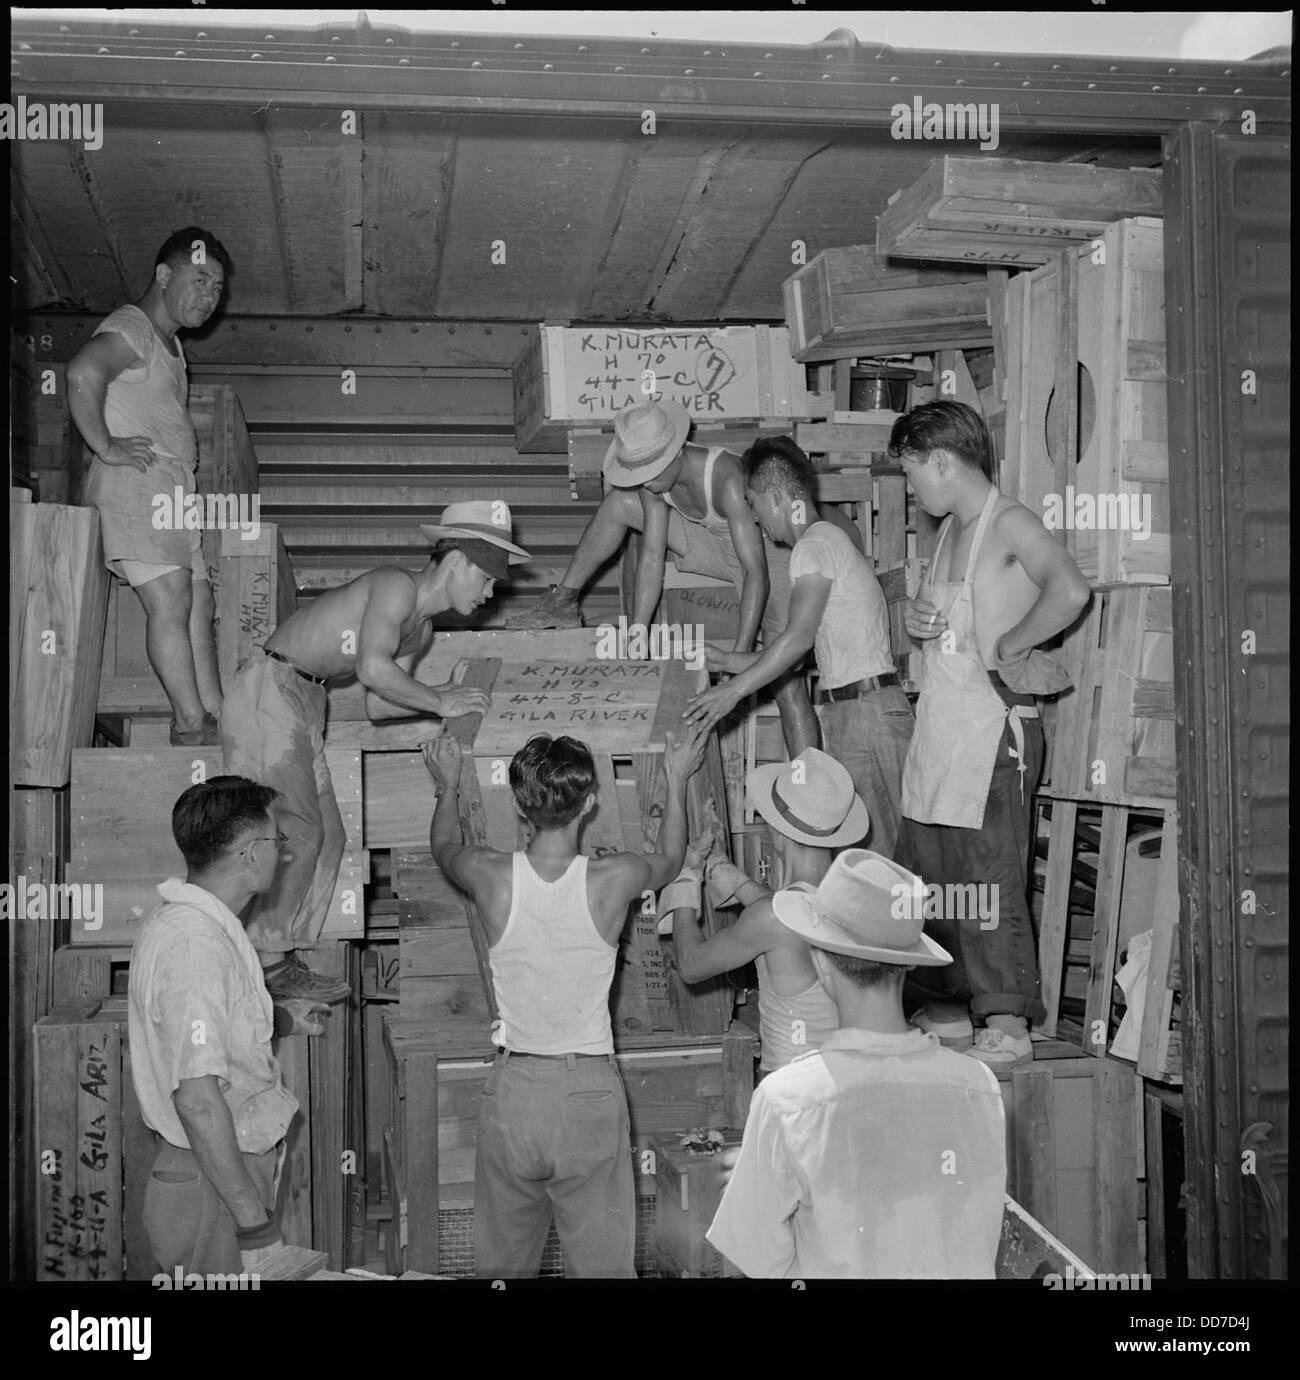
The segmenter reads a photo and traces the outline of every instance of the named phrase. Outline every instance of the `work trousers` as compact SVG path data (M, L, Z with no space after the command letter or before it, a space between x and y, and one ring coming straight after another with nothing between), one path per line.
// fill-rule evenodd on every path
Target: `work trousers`
M326 689L302 678L294 669L256 649L239 671L224 697L220 719L225 771L273 787L280 795L274 806L279 827L288 839L272 889L253 899L247 934L260 953L280 954L314 944L322 929L332 901L346 837L325 756L324 737Z
M1023 721L1025 774L1021 776L1011 726L1004 727L980 829L922 823L903 817L895 860L931 885L960 887L972 883L994 888L985 894L996 899L996 914L983 921L974 906L948 901L942 915L931 919L928 898L924 930L954 956L952 965L913 969L906 983L906 998L970 1005L972 1016L1013 1015L1035 1022L1045 1019L1028 893L1032 882L1033 796L1042 767L1044 744L1041 723L1037 718Z
M886 857L894 858L901 818L902 773L915 722L912 709L902 688L892 685L868 692L854 699L817 704L816 709L821 728L823 750L848 770L856 791L866 805L870 821L869 833L856 846L866 847Z
M241 1268L235 1220L209 1179L203 1173L192 1151L174 1146L159 1137L144 1200L144 1224L149 1245L160 1270L170 1275L179 1265L185 1273L210 1274L238 1274ZM242 1160L268 1211L274 1210L279 1146L259 1154L242 1154Z
M553 1214L568 1277L635 1277L635 1199L628 1110L621 1076L613 1056L564 1056L548 1058L500 1052L484 1086L479 1119L475 1185L475 1233L476 1273L483 1278L536 1277Z

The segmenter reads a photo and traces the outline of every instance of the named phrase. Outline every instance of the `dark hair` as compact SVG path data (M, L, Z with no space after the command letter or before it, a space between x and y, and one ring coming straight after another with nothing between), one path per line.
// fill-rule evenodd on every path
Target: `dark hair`
M221 775L190 787L177 799L172 812L173 836L190 870L203 869L219 859L246 829L264 824L270 807L279 794L276 790L240 776Z
M197 240L203 244L206 257L216 260L222 267L225 274L229 275L232 271L232 261L224 245L209 232L197 226L189 226L172 233L159 249L155 261L155 267L164 264L171 266L180 261L192 261L193 246Z
M585 744L567 736L552 739L549 734L534 735L513 757L509 770L509 779L516 802L529 822L539 828L557 828L568 824L577 816L595 781L595 770L591 752Z
M758 491L770 492L777 488L788 497L816 504L816 472L808 456L790 436L760 438L751 445L742 458L746 485Z
M924 458L937 449L947 450L971 468L978 468L990 481L993 476L991 439L985 422L979 412L965 403L949 401L938 401L920 405L899 418L893 425L888 450L889 456L917 455Z
M854 957L827 950L822 951L833 967L857 986L863 988L888 986L894 983L900 985L905 975L909 970L909 966L883 963Z

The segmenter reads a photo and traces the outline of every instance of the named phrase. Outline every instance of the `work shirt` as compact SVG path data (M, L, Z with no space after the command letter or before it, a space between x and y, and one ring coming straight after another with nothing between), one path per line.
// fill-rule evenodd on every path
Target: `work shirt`
M513 854L512 899L508 921L500 938L489 950L489 963L502 1031L496 1041L511 1052L541 1054L612 1054L613 1048L609 995L618 950L601 936L590 912L587 893L588 858L576 855L564 875L551 883L540 877L523 851Z
M132 304L117 309L99 324L94 334L115 333L126 341L136 356L136 363L108 383L104 406L104 419L109 435L121 438L144 436L160 455L143 473L131 466L110 466L93 457L84 484L84 502L100 511L105 563L117 573L123 573L117 562L124 559L189 567L197 532L175 524L161 529L153 525L156 512L175 517L175 488L179 485L185 496L194 493L198 451L197 438L186 407L188 390L185 355L178 339L174 356L164 345L146 314ZM155 507L154 498L165 495L168 508Z
M790 559L791 586L803 576L819 575L831 582L829 597L815 637L814 650L822 689L831 689L849 685L866 678L895 671L891 648L888 610L884 595L871 563L856 547L842 528L823 520L810 525L795 543Z
M925 1031L888 1034L841 1027L821 1047L769 1075L755 1089L739 1157L706 1238L750 1278L993 1278L1000 1233L1006 1180L1004 1111L996 1077L982 1062L943 1047Z
M171 1097L182 1080L215 1075L232 1115L239 1151L257 1155L279 1144L299 1104L283 1083L278 1063L272 1053L273 1011L258 958L238 918L215 895L177 878L170 878L157 886L163 902L148 915L133 948L129 982L129 1027L132 1076L144 1122L172 1145L192 1149Z

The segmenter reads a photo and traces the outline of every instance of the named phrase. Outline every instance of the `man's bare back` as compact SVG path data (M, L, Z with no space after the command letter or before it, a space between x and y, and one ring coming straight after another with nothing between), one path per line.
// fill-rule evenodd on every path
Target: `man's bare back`
M401 637L395 656L421 653L431 644L433 635L430 616L418 613L415 578L401 569L385 567L364 573L347 584L319 596L311 605L294 613L279 626L265 645L310 673L331 679L355 677L366 619L381 614L385 620L400 619Z

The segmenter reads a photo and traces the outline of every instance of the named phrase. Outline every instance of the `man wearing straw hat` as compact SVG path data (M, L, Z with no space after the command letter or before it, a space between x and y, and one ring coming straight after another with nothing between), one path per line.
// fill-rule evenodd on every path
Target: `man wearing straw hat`
M810 946L775 917L771 892L720 855L709 855L722 830L711 828L687 852L686 867L660 898L661 931L671 929L677 966L683 980L691 984L735 970L752 961L757 964L761 1049L760 1072L765 1075L818 1046L838 1027L837 1011L813 964ZM760 765L746 779L746 800L758 813L774 856L776 887L813 890L826 875L835 849L859 842L868 831L870 817L845 767L814 747L790 762ZM712 901L719 906L734 897L746 907L737 921L705 939L698 927L703 862Z
M667 400L638 403L619 412L603 469L608 491L586 529L559 585L551 587L535 610L508 619L510 628L581 628L580 593L600 568L621 549L630 532L642 535L629 626L648 625L661 599L666 555L671 550L677 570L731 581L738 593L740 605L734 651L751 653L761 626L769 640L784 628L789 596L789 554L765 540L748 506L739 456L721 447L704 447L687 441L691 423L685 407ZM792 755L818 742L816 722L801 678L792 670L773 686L787 750Z
M836 858L816 891L785 889L771 899L777 920L811 946L813 965L838 1006L839 1027L821 1046L764 1079L754 1092L740 1152L706 1239L748 1276L763 1278L993 1278L1000 1232L1006 1180L1004 1111L995 1075L979 1062L941 1046L933 1035L908 1025L901 999L903 978L912 968L944 966L952 957L922 932L921 880L891 861L864 849L850 849Z
M450 718L485 709L489 701L485 691L459 686L462 662L445 685L427 685L413 678L412 669L433 641L432 617L450 610L467 617L492 598L495 582L508 579L510 565L530 558L513 541L510 507L502 501L468 501L447 505L440 525L421 525L421 531L434 543L430 561L418 575L395 567L380 567L326 593L288 618L240 669L225 699L220 723L226 771L274 787L280 794L279 816L289 852L272 888L256 900L247 932L266 969L266 983L271 995L337 1001L348 996L347 983L311 973L293 952L314 942L325 923L346 839L323 748L328 683L356 678L366 690L366 710L373 720L405 714Z

